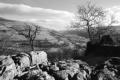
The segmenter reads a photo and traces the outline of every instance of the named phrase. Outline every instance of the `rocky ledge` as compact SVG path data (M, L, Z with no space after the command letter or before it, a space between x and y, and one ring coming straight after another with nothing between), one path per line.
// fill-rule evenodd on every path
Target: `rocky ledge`
M86 62L79 60L66 60L53 62L49 62L47 59L47 55L43 52L31 52L31 54L27 55L23 55L23 54L11 56L7 57L5 56L0 59L0 80L120 80L120 58L116 57L113 57L108 59L103 63L99 65L98 64L94 66L89 66ZM43 55L41 54L43 53Z

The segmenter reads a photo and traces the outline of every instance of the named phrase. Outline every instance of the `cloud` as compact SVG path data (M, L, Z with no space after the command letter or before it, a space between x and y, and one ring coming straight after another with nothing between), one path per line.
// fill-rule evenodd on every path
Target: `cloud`
M18 20L25 21L36 22L34 23L43 24L44 26L44 23L46 27L53 28L57 29L57 27L62 27L59 29L64 29L66 25L67 26L70 22L72 19L73 21L74 15L74 14L70 12L66 11L56 10L50 9L46 9L38 7L33 7L28 5L20 4L12 4L4 3L0 3L0 16L7 18Z
M75 14L71 13L72 12L58 10L48 9L37 7L33 7L28 5L22 4L14 4L4 3L0 3L0 16L5 18L12 19L16 20L25 21L33 22L46 27L49 28L57 30L63 30L67 28L65 27L69 25L71 21L75 19ZM114 19L120 22L120 6L113 6L115 7L107 8L104 10L107 11L106 16L105 23L110 23L110 19L112 15L116 18ZM119 25L119 23L115 24L118 25Z
M120 25L120 6L113 6L113 7L105 9L106 13L106 19L107 23L110 23L111 19L112 15L113 16L115 21L116 21L118 22L112 25Z

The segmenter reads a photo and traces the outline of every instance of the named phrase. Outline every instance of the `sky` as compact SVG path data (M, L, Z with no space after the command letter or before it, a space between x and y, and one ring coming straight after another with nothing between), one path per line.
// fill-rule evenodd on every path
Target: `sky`
M67 29L67 28L75 17L75 15L77 12L77 6L85 4L88 0L0 0L0 17L6 18L9 19L24 21L27 21L35 23L48 28L56 30L63 30ZM120 21L120 0L90 0L93 2L100 7L101 7L107 10L108 12L108 17L110 17L110 15L114 15L116 20Z

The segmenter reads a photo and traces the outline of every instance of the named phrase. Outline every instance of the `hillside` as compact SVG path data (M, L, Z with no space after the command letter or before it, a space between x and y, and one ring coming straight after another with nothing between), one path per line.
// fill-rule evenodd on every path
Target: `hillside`
M18 34L15 30L14 30L10 28L16 26L17 29L22 29L22 28L25 24L26 23L28 22L24 22L18 21L10 20L2 18L0 18L0 33L1 37L0 38L2 38L6 36L11 36L10 40L15 40L16 41L21 40L25 40L27 39L23 36ZM54 41L58 40L55 38L55 37L50 34L50 33L53 31L43 27L40 27L40 31L41 30L37 36L36 40L42 40L46 39ZM30 24L32 23L27 23Z
M67 35L74 35L83 37L88 38L88 34L86 30L87 29L80 29L82 30L78 29L69 29L71 30L66 30L61 32L62 34ZM120 34L120 25L116 25L118 26L111 26L111 30L112 32L110 33L114 35L115 34ZM109 34L107 30L106 34Z
M27 39L23 36L18 34L15 30L11 29L11 27L16 27L18 29L22 29L22 27L26 24L24 23L30 24L31 24L31 23L19 21L11 20L2 18L1 16L0 18L0 35L1 35L0 39L7 36L7 37L11 36L10 40L18 41L21 40L25 40ZM40 30L39 34L37 34L36 40L45 40L46 39L50 41L50 42L54 42L61 41L62 40L63 42L63 40L68 41L67 37L68 38L73 38L73 37L78 40L79 39L81 38L77 38L81 35L75 34L77 31L74 33L73 32L75 31L72 31L72 35L71 32L70 33L69 31L69 37L68 36L68 35L64 36L66 35L64 34L68 34L68 32L66 33L67 32L61 33L63 32L56 31L42 27L43 26L40 26Z
M60 32L63 34L70 35L74 35L81 36L87 38L88 38L88 34L87 34L86 30L72 29L74 30L67 30Z

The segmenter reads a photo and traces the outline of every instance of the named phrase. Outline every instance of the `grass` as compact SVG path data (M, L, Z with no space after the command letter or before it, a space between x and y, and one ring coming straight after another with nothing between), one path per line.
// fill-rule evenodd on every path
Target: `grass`
M43 42L39 43L41 42L35 42L34 45L34 49L37 51L43 50L43 51L47 52L48 57L49 61L54 61L66 59L70 59L76 57L74 56L79 56L77 55L82 53L79 53L75 54L75 49L68 48L70 47L68 45L64 46L66 45L61 45L61 46L56 44L52 44L48 42L47 43L45 42L41 43ZM10 55L17 54L21 52L30 52L31 49L30 46L29 46L27 41L10 41L9 43L8 41L4 47L3 49L1 45L0 48L0 55ZM3 43L1 42L0 42L1 44Z
M85 52L81 46L81 48L82 51L78 51L80 50L80 48L75 48L77 49L73 48L69 48L69 46L62 46L56 45L56 46L52 44L48 43L44 44L46 43L42 43L40 44L34 45L34 49L37 51L44 51L46 52L48 56L48 60L53 62L54 61L64 60L75 59L79 59L85 61L90 65L94 65L98 63L102 63L106 58L107 60L107 57L99 56L89 55L91 56L84 56ZM0 48L0 55L12 55L17 54L21 52L30 52L30 50L31 50L29 45L26 44L25 46L25 44L26 42L22 41L17 42L17 41L14 42L15 41L10 42L7 42L7 46L6 44L4 48L1 48L1 45ZM14 45L17 43L20 44L18 45ZM24 44L20 45L22 42L24 43ZM40 45L42 46L39 46Z

